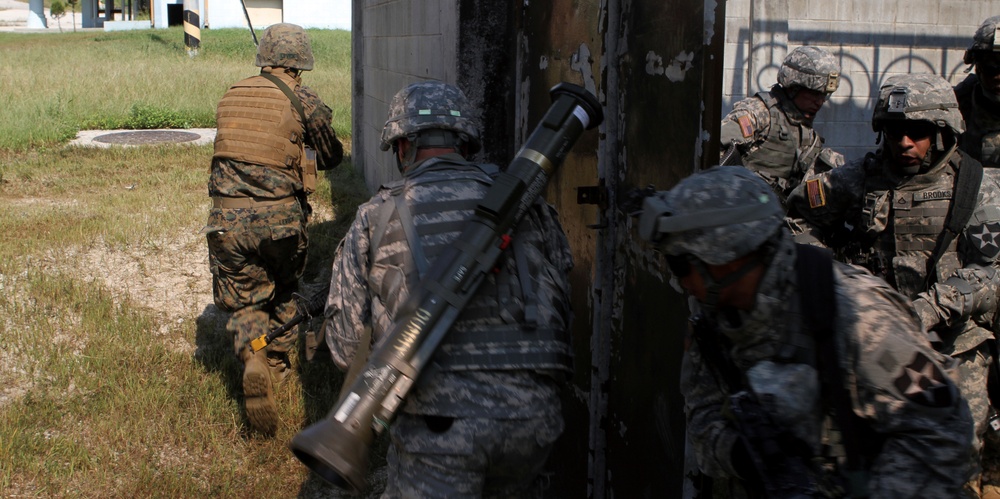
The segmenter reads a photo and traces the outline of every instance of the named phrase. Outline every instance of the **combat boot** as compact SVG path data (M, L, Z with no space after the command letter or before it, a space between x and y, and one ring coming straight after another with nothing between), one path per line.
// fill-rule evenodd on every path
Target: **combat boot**
M288 373L291 369L290 362L287 352L267 352L267 362L269 367L272 380L274 387L279 387L283 385Z
M276 405L274 400L269 366L265 354L261 352L256 354L248 350L243 353L244 363L243 384L244 398L247 417L253 428L267 435L273 435L277 427L278 417Z

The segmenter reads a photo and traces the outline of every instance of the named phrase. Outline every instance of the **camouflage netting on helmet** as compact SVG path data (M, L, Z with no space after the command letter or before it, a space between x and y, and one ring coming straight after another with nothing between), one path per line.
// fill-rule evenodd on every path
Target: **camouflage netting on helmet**
M281 67L297 69L305 71L313 69L314 60L309 39L303 28L295 24L279 23L268 27L259 42L255 65L259 67Z
M891 76L881 85L878 99L873 112L872 123L873 131L881 132L885 121L896 120L926 121L933 123L939 127L950 129L956 136L964 131L964 121L958 107L958 103L952 87L943 77L931 74L904 74Z
M815 91L830 94L834 92L839 86L841 68L834 56L824 49L813 46L803 46L795 49L786 56L779 70L777 80L780 85L786 88L802 87Z
M387 151L397 139L429 129L441 129L456 132L466 140L469 154L473 154L480 149L480 136L478 122L464 93L455 86L438 81L425 81L411 84L396 93L389 106L388 118L382 131L380 148Z
M998 51L1000 48L995 45L995 34L998 23L1000 23L1000 16L994 16L985 20L977 30L973 38L973 42L970 47L966 50L963 60L965 64L975 64L977 52L990 51Z
M784 213L771 188L759 176L744 168L733 166L720 166L690 175L668 191L662 191L656 194L665 209L657 217L656 232L661 235L659 246L668 254L675 255L690 254L710 265L720 265L733 261L754 251L770 239L783 224Z

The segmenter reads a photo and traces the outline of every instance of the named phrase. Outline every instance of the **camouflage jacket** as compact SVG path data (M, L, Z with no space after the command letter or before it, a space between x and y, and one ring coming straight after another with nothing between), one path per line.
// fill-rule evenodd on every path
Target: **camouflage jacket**
M358 208L354 222L338 248L334 259L330 291L325 311L326 318L324 335L334 361L341 369L347 369L354 359L363 327L371 326L374 349L392 328L398 308L404 304L415 278L412 274L413 258L407 240L383 235L379 218L384 204L396 202L390 189L382 188L372 199ZM551 413L553 396L557 398L557 384L551 377L532 370L474 370L462 371L428 370L422 374L402 409L409 413L467 417L525 418ZM548 307L539 313L538 328L566 329L570 321L568 272L573 267L568 242L552 207L539 200L527 214L514 234L514 238L530 238L543 248L537 282L550 281L554 286L541 286L540 294L555 294L549 298L539 297L541 303L562 302L566 307ZM456 201L437 201L453 198L452 193L441 193L445 189L468 191L456 193L481 197L492 180L477 166L453 154L427 159L411 167L406 174L406 201L416 206L438 203L437 222L448 215L440 205ZM469 331L479 327L491 328L501 323L501 313L468 321L464 313L451 331ZM430 248L451 244L458 235L458 231L418 237ZM471 312L486 287L496 289L496 282L483 284L464 312ZM446 222L459 229L467 216ZM512 258L502 256L498 266L506 268ZM452 179L451 183L427 181L428 177ZM414 224L430 223L414 217ZM435 255L426 248L428 258ZM491 274L486 281L498 279Z
M834 262L836 309L833 330L843 379L848 380L854 413L865 436L868 485L872 498L958 497L968 471L973 429L970 413L955 384L947 375L950 359L932 349L919 332L919 322L903 297L862 269ZM794 265L795 253L787 236L759 286L754 309L734 320L719 316L719 328L729 346L726 352L747 384L756 394L775 423L787 429L830 465L836 466L835 452L829 453L831 404L821 395L818 371L799 357L798 362L783 355L799 336L802 324ZM736 477L731 452L739 436L728 409L730 389L701 353L699 343L691 342L682 363L680 387L685 399L688 435L701 470L712 477Z
M952 241L937 262L935 275L928 279L927 264L936 243L945 231L945 224L954 193L955 178L962 162L974 160L957 150L922 174L907 176L895 175L880 152L826 173L808 178L789 197L789 204L810 223L829 234L840 234L832 242L850 262L863 265L914 301L916 309L926 329L937 333L943 343L941 350L950 355L968 351L991 337L990 326L996 311L980 312L970 294L995 294L1000 286L1000 276L996 270L999 248L993 238L994 233L1000 234L1000 186L989 174L983 177L975 210L964 231ZM848 234L843 227L853 228Z
M252 197L266 199L279 199L299 194L303 189L302 182L293 169L280 169L219 158L213 158L208 186L209 196L238 197ZM295 95L299 98L307 118L305 143L316 152L317 167L321 170L331 169L339 164L343 157L343 147L331 125L332 121L332 111L313 90L305 86L299 85L294 88ZM284 68L266 68L261 71L276 73L285 72ZM295 111L295 119L301 123L301 119Z

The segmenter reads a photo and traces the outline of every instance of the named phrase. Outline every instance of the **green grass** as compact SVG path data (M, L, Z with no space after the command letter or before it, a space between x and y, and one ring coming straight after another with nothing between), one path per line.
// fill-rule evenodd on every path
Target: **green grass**
M198 57L189 57L184 46L182 28L116 32L73 32L34 34L0 33L0 89L0 108L4 109L5 120L0 120L0 150L20 151L57 145L71 138L81 129L215 127L215 105L231 83L260 71L253 65L255 49L248 31L234 29L204 30ZM315 58L315 70L304 73L303 83L316 90L333 111L335 129L341 136L350 137L350 32L341 30L308 30Z
M214 105L228 84L253 72L253 46L246 31L205 30L199 58L187 59L180 30L136 32L27 35L0 33L0 103L6 111L0 134L0 335L5 341L0 353L0 497L341 497L295 460L286 444L302 427L324 418L334 402L342 377L325 357L309 364L293 354L293 374L277 392L281 423L274 439L250 431L242 407L239 363L224 329L225 315L215 309L210 296L188 308L174 306L146 288L173 293L172 299L192 301L191 294L171 280L200 271L207 284L207 269L164 266L176 252L200 261L207 252L200 231L209 209L206 186L212 146L171 146L95 149L64 146L75 130L93 124L124 125L157 117L194 126L213 126ZM309 226L310 248L306 280L328 275L334 249L368 193L348 157L343 165L322 177L311 201L319 215ZM339 136L349 138L350 33L310 31L318 64L304 79L333 107ZM372 454L377 464L386 442Z

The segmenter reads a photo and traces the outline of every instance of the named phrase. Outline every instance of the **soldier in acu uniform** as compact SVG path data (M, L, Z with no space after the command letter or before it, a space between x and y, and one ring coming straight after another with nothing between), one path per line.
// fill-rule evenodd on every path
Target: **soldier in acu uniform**
M208 188L213 203L206 229L215 304L231 314L226 327L233 337L235 352L244 364L243 385L246 414L252 428L273 435L277 425L277 411L272 392L272 382L282 381L289 367L287 354L296 339L291 331L258 352L252 352L249 342L291 319L296 311L292 296L305 265L307 246L306 226L310 208L305 197L315 189L317 170L331 169L342 161L343 149L331 125L332 113L313 90L301 84L301 72L313 69L314 61L307 35L298 25L278 24L269 27L260 40L256 61L261 73L230 86L217 107L217 132Z
M996 45L996 31L1000 20L1000 16L994 16L985 20L975 34L973 42L964 54L964 62L974 67L975 73L971 74L954 88L966 128L959 142L959 147L986 167L1000 167L1000 45Z
M466 306L405 401L390 430L389 475L384 497L522 497L545 464L552 445L563 429L559 395L560 381L572 369L569 339L570 303L568 275L572 265L567 239L551 206L540 200L529 209L497 265ZM383 186L370 201L360 206L352 226L336 252L326 310L325 337L335 363L343 369L366 359L356 357L365 327L370 325L375 349L391 329L402 305L442 250L455 243L468 218L492 184L498 166L468 160L480 147L480 133L465 96L457 87L434 80L407 85L393 97L381 138L383 151L391 148L404 179Z
M823 146L824 140L813 128L813 120L828 98L839 87L840 67L833 55L821 48L813 46L802 46L789 53L780 67L776 84L771 89L736 103L733 110L723 119L721 127L721 140L723 164L737 164L728 159L737 154L742 165L756 172L770 184L783 204L787 194L798 184L806 173L812 170L823 171L844 164L842 155Z
M799 497L956 498L968 475L973 430L968 408L947 372L952 359L934 350L922 337L918 320L904 297L862 269L833 261L827 250L795 243L783 222L783 210L766 182L741 167L721 166L691 175L673 188L646 199L639 225L641 236L654 242L665 255L673 278L696 302L700 313L692 328L681 367L681 390L684 395L688 437L702 472L717 479L712 482L731 488L713 497ZM758 418L747 418L755 400Z
M996 267L998 252L996 237L1000 237L1000 187L990 176L983 176L982 165L956 147L964 124L951 86L939 75L893 75L881 87L871 123L883 146L862 159L804 181L789 197L789 203L817 228L833 236L829 243L853 262L865 266L911 300L925 330L936 347L959 361L958 383L970 407L975 425L976 469L989 414L987 376L992 357L988 342L994 336L990 329L995 316L996 296L1000 279ZM969 483L970 494L979 496L979 472Z

